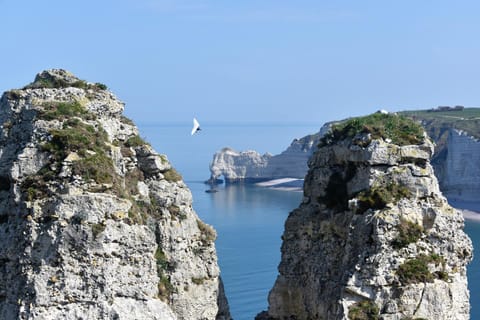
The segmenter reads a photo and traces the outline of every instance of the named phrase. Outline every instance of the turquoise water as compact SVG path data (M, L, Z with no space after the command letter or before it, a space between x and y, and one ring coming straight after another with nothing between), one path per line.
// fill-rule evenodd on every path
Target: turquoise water
M215 152L226 146L239 150L253 149L261 152L280 153L290 144L292 140L318 131L321 126L300 124L284 125L273 124L239 125L202 125L202 130L199 135L190 136L190 123L177 125L140 125L141 135L149 141L159 153L166 154L171 162L183 176L193 195L193 206L197 213L203 220L216 228L218 235L216 243L220 266L232 314L235 320L253 319L257 313L267 308L267 296L277 276L277 267L280 260L281 237L285 220L291 210L298 206L302 197L301 193L272 190L250 186L237 186L221 187L219 192L211 194L204 191L208 188L203 183L209 176L209 165ZM476 258L470 265L468 271L472 310L470 319L480 319L480 261ZM472 239L475 248L480 248L480 222L467 221L465 229Z
M474 258L472 262L468 267L467 273L468 277L470 294L471 312L471 319L473 320L480 319L480 303L479 305L480 297L480 257L477 256L476 249L480 247L480 222L476 221L466 221L465 228L465 232L469 235L472 240L474 249Z
M284 222L289 212L299 204L301 199L301 193L277 191L246 186L232 186L221 188L219 192L213 194L204 192L206 186L201 183L187 182L192 191L194 198L194 208L204 221L216 227L218 236L216 244L220 267L231 309L234 319L253 319L256 313L266 309L268 291L272 287L276 277L278 264L280 260L281 235L283 231Z

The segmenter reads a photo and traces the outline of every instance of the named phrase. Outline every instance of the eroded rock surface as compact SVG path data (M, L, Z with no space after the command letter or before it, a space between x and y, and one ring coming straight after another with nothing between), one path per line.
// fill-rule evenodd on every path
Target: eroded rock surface
M342 137L326 141L309 161L309 171L305 180L303 202L287 219L283 236L282 257L276 282L269 295L269 309L257 317L261 319L378 319L394 320L409 319L469 319L469 292L467 287L466 266L472 258L472 243L463 230L464 222L462 214L450 207L441 192L429 161L433 152L433 145L427 137L415 144L396 144L390 138L374 137L364 129L352 137Z
M221 282L214 243L216 232L200 220L192 208L192 195L180 176L169 163L166 156L158 154L140 138L134 124L122 115L124 104L102 85L84 82L66 70L47 70L38 75L33 83L22 89L5 92L0 101L0 251L0 319L231 319Z
M317 148L318 142L330 125L326 124L318 133L306 136L299 139L295 139L287 149L281 153L277 155L266 154L262 155L255 151L251 150L238 152L230 148L224 148L216 153L210 166L211 175L209 181L213 182L224 176L226 183L247 182L256 182L266 180L281 178L294 178L303 179L308 169L307 164L308 160Z

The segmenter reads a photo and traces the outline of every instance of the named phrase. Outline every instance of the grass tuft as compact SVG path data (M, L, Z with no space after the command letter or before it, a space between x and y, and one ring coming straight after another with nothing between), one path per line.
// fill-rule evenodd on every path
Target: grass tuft
M170 169L162 173L165 179L166 180L170 182L177 182L182 180L183 179L181 175L173 168Z
M397 227L399 233L397 237L392 241L392 246L396 249L403 248L407 246L411 243L417 242L421 237L424 231L422 226L416 223L403 219L401 219L399 224Z
M359 201L359 208L357 212L360 214L364 212L369 209L379 210L385 208L387 204L392 203L398 202L401 198L407 198L411 197L411 193L408 188L393 181L388 181L386 182L382 182L377 185L372 187L357 194L357 197Z
M359 133L370 133L373 139L383 138L392 140L392 143L399 145L421 144L424 140L423 130L422 126L411 119L404 116L392 114L375 113L367 116L354 118L344 121L332 126L331 131L321 139L320 146L332 144L334 142L352 138Z
M379 314L379 308L374 302L369 300L358 302L354 304L349 308L348 317L351 320L376 320L380 319Z

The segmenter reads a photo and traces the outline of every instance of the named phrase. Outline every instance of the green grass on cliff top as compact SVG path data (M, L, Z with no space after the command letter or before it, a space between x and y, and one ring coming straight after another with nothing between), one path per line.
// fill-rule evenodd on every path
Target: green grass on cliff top
M414 111L407 111L401 112L401 114L418 121L421 121L430 136L436 141L440 140L446 129L451 128L465 131L476 138L480 139L480 108L466 108L463 110L454 110L450 111L434 112L426 110Z
M418 122L414 121L410 118L401 115L393 114L374 113L363 117L352 118L336 124L332 126L331 132L322 139L322 144L327 144L346 139L350 139L360 133L369 133L373 139L390 139L394 144L403 145L419 144L424 141L423 128Z

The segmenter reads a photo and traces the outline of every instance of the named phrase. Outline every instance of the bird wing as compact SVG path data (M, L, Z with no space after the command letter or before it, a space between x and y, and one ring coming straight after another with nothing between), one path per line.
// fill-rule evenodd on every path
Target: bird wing
M198 129L200 127L199 123L196 118L193 118L193 127L191 133L191 135L195 134L195 133Z

